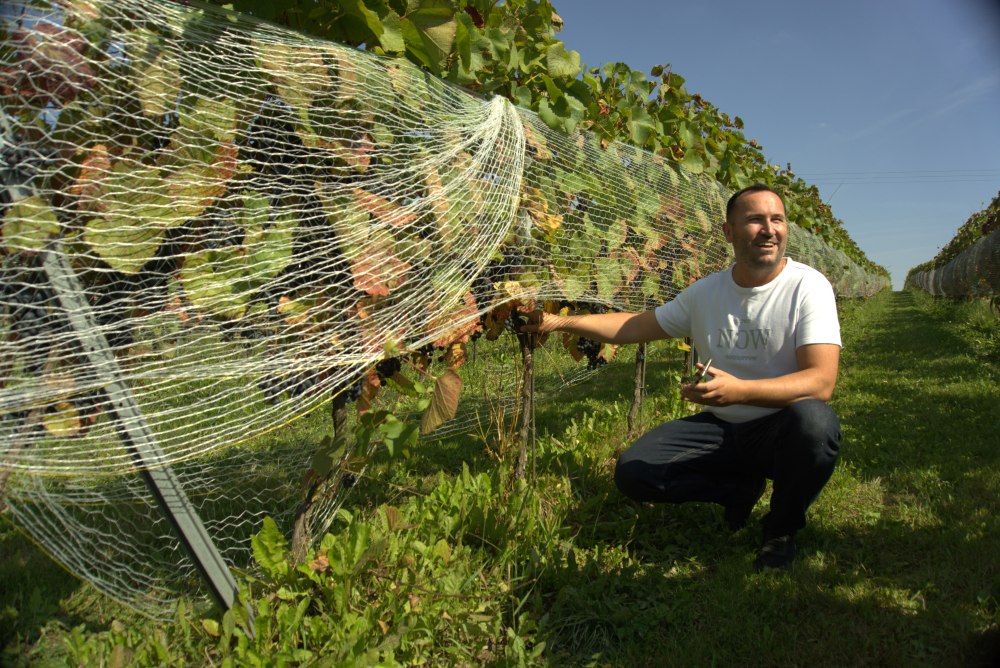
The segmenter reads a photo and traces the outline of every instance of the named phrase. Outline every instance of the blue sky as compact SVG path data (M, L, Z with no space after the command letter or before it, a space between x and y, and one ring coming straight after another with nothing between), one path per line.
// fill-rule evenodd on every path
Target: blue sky
M590 67L618 60L647 73L654 64L669 64L686 79L689 92L698 93L725 112L743 118L747 137L759 140L770 163L790 164L797 175L819 187L822 196L867 256L888 269L898 290L910 268L933 257L971 214L984 208L1000 190L1000 0L844 0L834 3L811 0L700 0L692 3L675 0L553 0L565 26L559 36Z

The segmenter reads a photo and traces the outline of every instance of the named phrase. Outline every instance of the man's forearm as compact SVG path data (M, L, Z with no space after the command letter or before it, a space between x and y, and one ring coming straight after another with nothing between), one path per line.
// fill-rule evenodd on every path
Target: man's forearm
M828 402L832 396L834 384L820 370L810 369L775 378L745 381L745 400L738 402L756 406L781 408L805 399L816 399Z
M545 314L537 330L542 332L561 331L608 343L619 344L638 343L667 337L656 321L654 314L650 311L638 314L628 313L587 314L571 316Z

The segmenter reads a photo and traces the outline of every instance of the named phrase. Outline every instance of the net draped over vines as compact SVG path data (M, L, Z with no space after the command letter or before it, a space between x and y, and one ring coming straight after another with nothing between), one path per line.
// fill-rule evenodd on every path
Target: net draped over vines
M154 466L172 467L227 562L242 567L251 561L249 537L265 515L289 519L317 444L282 439L282 427L373 380L373 366L384 358L425 350L454 352L478 336L503 337L507 306L639 310L667 301L690 283L731 261L719 225L728 191L712 180L687 174L655 155L585 133L563 135L501 98L484 100L425 74L413 65L322 42L221 10L135 0L63 2L48 12L7 7L9 58L0 71L8 193L3 204L0 300L0 493L10 517L58 560L109 595L154 617L168 617L178 595L198 591L198 578L145 487L135 458L119 437L122 425L109 418L104 370L95 368L45 266L56 255L71 267L95 326L116 356L119 374L160 446ZM788 253L826 272L840 294L864 297L886 284L810 233L794 229ZM333 506L313 521L328 523Z
M1000 229L984 236L941 267L912 272L907 276L906 287L920 289L934 296L965 297L989 297L1000 293Z

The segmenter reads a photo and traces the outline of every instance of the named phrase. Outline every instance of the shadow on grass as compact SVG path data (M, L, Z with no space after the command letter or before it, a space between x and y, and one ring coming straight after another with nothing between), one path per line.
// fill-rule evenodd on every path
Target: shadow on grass
M551 659L571 665L608 662L612 665L904 665L977 666L1000 665L1000 565L992 555L1000 553L1000 452L996 439L1000 405L995 371L965 353L968 347L941 316L921 310L907 294L884 295L883 317L863 324L845 349L842 381L835 404L845 428L844 464L881 492L883 504L874 517L852 517L848 509L831 507L822 498L813 511L814 520L799 536L800 556L792 573L753 573L750 566L758 535L755 526L731 537L722 529L719 509L703 503L653 507L622 500L610 480L610 462L587 466L564 452L552 457L573 481L575 503L567 510L563 524L578 554L544 572L536 584L538 613Z
M0 663L3 663L5 650L16 643L29 645L39 638L39 629L51 620L57 620L68 626L81 623L79 619L61 609L61 603L86 585L80 580L60 567L25 535L17 529L4 517L0 519L0 577L3 586L0 590ZM39 566L46 562L49 567L40 570Z

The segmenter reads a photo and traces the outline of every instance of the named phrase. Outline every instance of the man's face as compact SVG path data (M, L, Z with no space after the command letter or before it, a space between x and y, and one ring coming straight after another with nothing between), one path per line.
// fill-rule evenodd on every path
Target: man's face
M774 193L763 191L744 194L736 201L732 215L724 223L723 228L726 238L732 245L737 264L741 264L751 269L762 270L779 268L787 243L787 226L784 207L780 198Z

